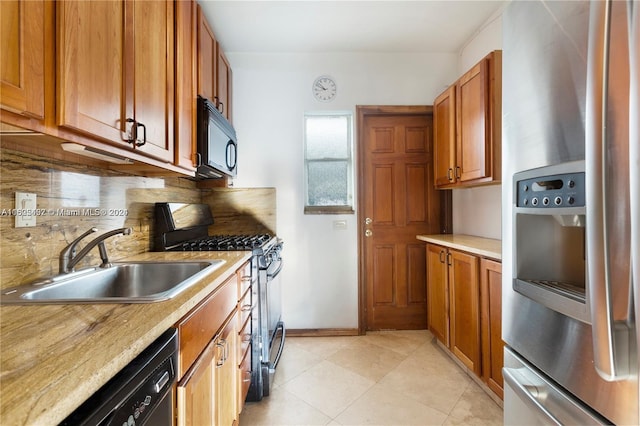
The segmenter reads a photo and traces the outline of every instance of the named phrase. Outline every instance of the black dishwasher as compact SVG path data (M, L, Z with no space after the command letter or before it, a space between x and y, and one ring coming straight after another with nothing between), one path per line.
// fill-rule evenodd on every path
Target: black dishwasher
M178 341L177 330L171 329L166 331L92 396L62 422L61 425L118 425L148 425L173 425L173 393L176 376Z

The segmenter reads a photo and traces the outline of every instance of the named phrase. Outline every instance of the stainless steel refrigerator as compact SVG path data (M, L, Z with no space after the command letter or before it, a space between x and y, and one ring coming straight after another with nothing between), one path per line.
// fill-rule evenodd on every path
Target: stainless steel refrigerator
M640 153L639 143L640 1L512 1L503 12L503 322L505 395L504 400L505 424L640 424L638 368L640 338L636 320L640 315Z

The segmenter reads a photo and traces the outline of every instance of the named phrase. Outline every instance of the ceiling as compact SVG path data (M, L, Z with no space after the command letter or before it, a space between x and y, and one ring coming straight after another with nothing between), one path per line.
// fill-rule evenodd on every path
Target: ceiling
M452 0L406 1L397 0L381 1L316 1L308 0L286 1L244 1L198 0L217 38L225 52L295 53L346 52L405 52L458 53L464 45L505 2L501 0Z

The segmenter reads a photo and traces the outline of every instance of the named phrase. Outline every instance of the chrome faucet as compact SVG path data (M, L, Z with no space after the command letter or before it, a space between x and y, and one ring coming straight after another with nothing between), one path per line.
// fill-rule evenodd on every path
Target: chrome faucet
M104 233L90 242L76 255L76 247L78 243L88 235L97 231L96 227L90 229L77 238L61 251L59 258L59 264L60 274L73 272L76 265L97 245L99 250L102 262L100 266L101 268L105 268L111 266L108 257L106 248L104 242L105 239L118 234L127 235L131 234L131 228L120 228Z

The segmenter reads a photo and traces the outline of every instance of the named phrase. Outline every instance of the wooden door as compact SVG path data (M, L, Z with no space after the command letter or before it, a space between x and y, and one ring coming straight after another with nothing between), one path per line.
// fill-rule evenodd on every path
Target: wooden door
M178 426L191 426L212 425L216 424L214 407L215 399L215 369L214 356L216 347L214 341L211 341L197 360L180 381L177 386L177 410L176 417Z
M458 82L456 105L457 111L457 121L456 172L456 178L463 182L482 178L491 175L487 167L491 165L487 150L489 140L487 136L489 115L488 110L489 101L488 87L487 60L483 59L460 78Z
M133 102L126 103L125 58L125 7L130 5L120 1L66 1L57 3L58 40L57 45L57 104L58 124L121 145L129 145L126 141L124 118L133 116Z
M196 107L197 85L197 73L196 42L197 38L196 4L195 0L187 0L175 2L176 24L176 74L175 78L176 86L175 129L175 164L189 170L195 170L196 140L196 124L197 112Z
M138 128L138 140L146 135L146 143L138 148L149 156L168 162L173 163L174 137L173 129L174 115L174 7L173 1L133 1L135 34L134 39L134 115L137 122L142 124L145 128ZM147 134L140 136L141 131Z
M42 119L44 115L45 29L45 10L44 1L36 1L28 0L12 1L2 0L0 4L0 41L2 47L0 51L0 100L2 108L26 116Z
M455 183L455 164L456 158L455 154L456 134L456 114L455 101L456 87L454 84L434 100L434 150L433 150L435 182L436 187L443 187Z
M450 325L451 329L450 340L450 347L453 353L471 370L480 376L481 372L480 359L480 329L479 306L479 296L478 257L454 250L450 250L447 261L449 265L450 313Z
M231 92L232 74L230 65L223 51L217 43L216 52L217 50L217 63L216 86L216 94L218 102L217 104L218 108L227 119L231 122Z
M216 341L217 350L214 362L216 366L216 390L217 394L215 412L216 410L216 425L224 426L231 425L237 420L237 345L236 340L237 334L236 327L237 321L236 313L229 320L227 324Z
M214 102L215 92L215 88L214 69L216 57L216 40L212 30L209 25L203 12L199 4L197 8L198 30L197 40L198 62L198 86L197 93L201 96Z
M482 346L482 377L492 391L503 398L503 378L502 374L504 342L501 337L501 292L502 282L501 263L483 258L480 265L481 277L481 310Z
M361 308L366 314L361 319L361 329L424 329L427 325L426 294L426 261L425 244L415 239L417 234L441 233L440 195L434 188L431 162L432 136L432 119L429 107L359 107L358 114L360 140L359 144L360 174L359 186L361 261Z
M449 320L448 297L448 280L446 258L447 260L447 250L442 246L427 244L426 248L427 276L426 280L427 284L427 311L428 327L432 334L445 345L449 347Z

